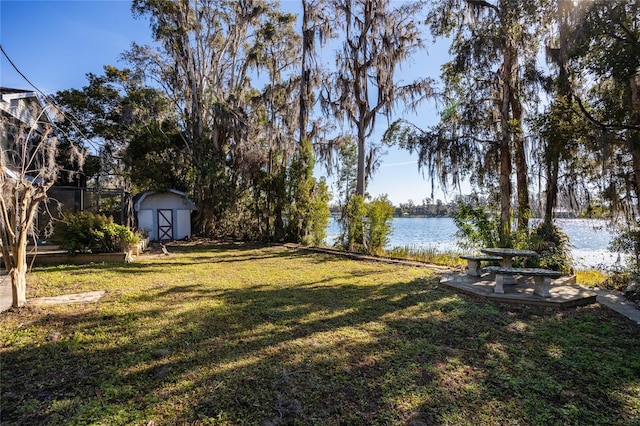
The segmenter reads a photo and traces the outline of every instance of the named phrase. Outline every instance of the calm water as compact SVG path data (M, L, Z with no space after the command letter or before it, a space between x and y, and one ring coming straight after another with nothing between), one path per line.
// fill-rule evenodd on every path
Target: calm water
M586 219L559 219L555 222L569 237L573 247L572 251L576 265L585 267L608 266L612 265L618 261L618 255L607 250L612 235L607 231L605 221ZM413 248L435 248L439 250L460 251L454 235L457 230L452 218L394 218L392 224L392 231L387 248L398 246L409 246ZM332 245L339 233L339 227L333 217L327 231L327 242Z

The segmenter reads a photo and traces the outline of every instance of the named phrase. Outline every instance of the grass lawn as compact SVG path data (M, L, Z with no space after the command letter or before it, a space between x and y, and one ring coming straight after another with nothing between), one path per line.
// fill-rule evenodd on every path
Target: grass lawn
M558 425L640 425L640 327L598 305L564 311L497 304L457 293L438 285L438 277L427 269L352 260L273 247L245 245L171 247L172 256L144 255L133 264L41 267L29 276L28 298L106 289L108 294L97 304L35 307L0 314L0 424L20 424L259 425Z

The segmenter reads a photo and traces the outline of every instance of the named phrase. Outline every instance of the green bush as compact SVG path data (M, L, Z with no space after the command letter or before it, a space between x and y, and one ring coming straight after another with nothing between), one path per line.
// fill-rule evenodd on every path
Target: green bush
M345 236L345 242L344 246L348 251L366 252L366 247L364 237L365 233L364 224L364 220L366 212L365 202L363 197L359 195L354 195L347 206L346 223L347 224Z
M628 255L627 259L627 272L637 275L640 274L640 227L631 225L626 228L621 228L617 230L617 233L610 243L609 250Z
M369 254L380 255L388 241L388 237L391 231L391 222L393 215L394 207L385 195L376 198L366 205L367 227L366 225L369 247Z
M107 253L124 252L132 245L138 243L138 237L128 228L113 222L113 218L86 212L80 212L82 213L65 216L62 221L56 225L54 233L54 240L59 243L61 248L68 251L73 254L78 253Z
M568 237L560 228L553 224L549 225L542 222L532 231L528 238L526 249L534 250L540 255L535 266L562 272L566 274L573 273L573 261L571 253L571 245Z
M387 242L391 229L390 223L393 216L394 208L388 199L386 195L379 197L368 203L365 202L363 197L358 195L354 195L346 207L346 215L340 220L342 229L341 235L338 238L336 245L349 251L360 252L376 255L382 254L383 249Z
M329 223L330 217L329 201L330 197L328 187L324 179L316 182L314 189L310 215L310 223L311 235L309 239L311 244L318 246L322 245L326 237L326 229Z
M453 219L455 224L458 229L455 234L459 241L459 246L463 249L470 251L485 247L498 247L499 237L497 216L484 206L476 204L459 203L458 209Z

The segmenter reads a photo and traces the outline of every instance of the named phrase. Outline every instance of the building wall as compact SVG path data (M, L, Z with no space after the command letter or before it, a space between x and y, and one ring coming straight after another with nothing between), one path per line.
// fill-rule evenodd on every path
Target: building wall
M150 240L157 240L157 225L154 225L154 210L150 209L145 209L137 212L138 224L138 229L146 229Z
M191 212L190 203L183 197L177 194L171 193L156 193L148 195L141 203L139 211L137 212L138 224L138 228L146 229L149 233L149 238L153 241L158 240L158 209L168 209L172 210L173 230L173 238L177 240L186 238L191 236Z

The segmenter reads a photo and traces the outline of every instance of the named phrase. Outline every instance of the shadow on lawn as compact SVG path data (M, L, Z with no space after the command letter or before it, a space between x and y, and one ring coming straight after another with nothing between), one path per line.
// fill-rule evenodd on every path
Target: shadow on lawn
M132 300L125 311L94 306L75 313L31 309L32 321L23 331L41 333L25 347L10 341L1 350L2 424L57 424L80 423L123 424L213 424L417 424L630 424L639 407L640 350L637 328L598 307L566 311L498 305L456 294L425 279L369 285L340 285L340 276L281 287L257 283L238 289L191 285L159 289L143 304ZM20 340L20 329L9 334ZM363 279L376 271L362 271Z
M101 263L79 264L47 265L34 267L33 271L40 272L56 271L71 274L86 274L88 269L99 271L108 271L112 273L142 274L150 272L156 272L182 266L192 266L198 263L206 264L244 262L271 259L302 258L300 257L316 258L311 254L306 254L291 250L280 250L281 246L249 243L223 243L214 245L198 246L170 246L171 253L167 256L162 254L144 254L132 263L111 263L105 262ZM265 251L270 247L275 249L271 251ZM205 253L208 255L196 256L200 253Z

